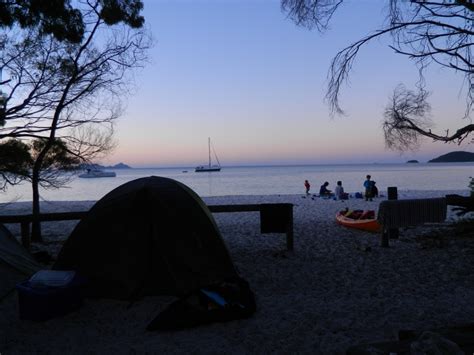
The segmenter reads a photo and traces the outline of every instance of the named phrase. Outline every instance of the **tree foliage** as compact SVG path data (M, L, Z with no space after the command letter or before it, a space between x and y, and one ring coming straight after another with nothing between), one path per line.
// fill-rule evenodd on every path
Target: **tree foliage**
M463 75L466 98L466 108L464 117L469 123L455 130L456 134L443 133L433 134L424 120L406 118L403 122L399 120L384 123L386 128L385 135L388 147L411 148L408 142L417 143L419 139L413 139L414 136L426 136L438 141L462 143L474 130L474 126L470 122L474 100L474 65L473 58L474 18L474 6L472 0L431 0L387 0L387 20L385 25L338 52L333 59L328 73L329 81L326 97L332 113L342 114L344 112L340 104L340 92L350 73L357 55L363 46L372 41L383 36L391 36L391 48L397 53L414 61L419 71L418 94L408 91L403 94L399 89L395 89L396 103L391 107L400 109L400 101L404 98L408 100L404 106L409 107L413 104L413 94L417 99L417 104L411 108L416 109L420 106L426 106L418 100L427 98L424 77L427 68L434 64L451 70L456 73ZM320 30L326 30L330 20L339 7L343 5L344 0L282 0L282 9L299 25ZM385 117L391 119L398 117L400 112L393 112ZM402 139L399 145L393 143L397 139Z
M45 1L37 0L0 0L0 27L12 27L16 24L23 28L37 28L40 34L52 34L58 41L69 41L75 43L79 43L83 38L87 25L87 20L83 15L81 9L72 5L70 0L49 0ZM143 4L141 0L102 0L95 5L95 9L100 12L99 14L106 24L113 25L123 22L133 28L143 27L144 19L140 14Z
M17 139L9 139L0 142L0 190L6 190L9 186L17 184L23 181L32 182L33 179L32 170L37 157L44 148L47 140L39 139L26 143ZM41 187L46 189L51 188L58 188L63 186L69 182L73 175L64 173L68 171L75 171L81 162L79 158L70 152L65 143L60 139L55 139L51 147L44 158L38 182Z
M41 187L46 189L51 188L57 188L65 186L72 176L72 174L65 174L65 172L72 172L78 169L79 165L82 161L78 156L70 151L65 141L59 138L55 138L43 159L38 182ZM38 160L38 156L42 153L45 147L49 142L45 139L35 139L30 144L30 152L33 163L34 162ZM33 180L33 174L31 173L28 177L29 182ZM31 166L30 171L32 172L34 167L34 163Z
M32 158L29 151L29 146L25 143L18 140L10 139L0 143L0 190L5 190L10 185L16 184L26 179L28 175L33 162Z

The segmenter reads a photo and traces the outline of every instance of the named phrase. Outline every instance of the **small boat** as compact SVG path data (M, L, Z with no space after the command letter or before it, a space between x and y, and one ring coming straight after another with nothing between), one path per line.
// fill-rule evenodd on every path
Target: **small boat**
M336 214L336 222L346 227L358 229L367 231L372 232L379 232L381 229L381 227L377 220L375 216L375 211L373 210L364 211L360 210L351 211L347 210L343 210Z
M87 169L85 173L79 175L80 178L92 178L111 177L116 177L116 173L115 172L105 171L98 169Z
M215 152L214 150L214 154L217 162L217 165L212 165L211 154L211 145L210 138L208 138L208 165L197 166L195 169L195 172L219 172L221 169L219 161Z

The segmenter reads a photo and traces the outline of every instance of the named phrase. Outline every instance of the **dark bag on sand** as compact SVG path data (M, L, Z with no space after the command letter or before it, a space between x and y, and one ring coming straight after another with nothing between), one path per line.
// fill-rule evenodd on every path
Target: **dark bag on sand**
M238 278L233 278L225 281L195 290L171 304L154 319L150 323L147 327L147 330L170 331L182 329L215 322L223 322L238 319L249 318L256 310L255 297L248 284L244 279Z

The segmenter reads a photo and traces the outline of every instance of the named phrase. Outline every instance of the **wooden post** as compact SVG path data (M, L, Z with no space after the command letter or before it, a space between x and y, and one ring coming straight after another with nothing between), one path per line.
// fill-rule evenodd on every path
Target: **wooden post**
M384 226L382 230L381 241L381 247L389 247L389 242L388 231L387 231Z
M388 193L388 200L397 200L398 198L398 194L397 187L388 187L387 191ZM390 228L388 231L388 237L391 239L398 239L399 235L399 231L398 228Z
M20 225L21 227L21 241L23 246L28 250L30 249L30 222L28 221L22 221Z
M288 214L287 229L286 233L287 243L287 248L289 251L293 251L293 226L293 207L294 206L290 205Z
M255 205L260 211L260 231L262 234L267 233L285 233L286 237L287 247L288 250L293 250L293 204L289 203L280 203L276 204L263 204Z

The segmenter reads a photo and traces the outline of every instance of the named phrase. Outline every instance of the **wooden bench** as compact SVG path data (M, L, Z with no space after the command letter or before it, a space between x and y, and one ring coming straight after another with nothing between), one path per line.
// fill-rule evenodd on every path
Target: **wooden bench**
M382 247L388 247L390 230L397 229L400 227L404 227L421 225L425 223L437 223L442 222L446 219L447 205L446 198L428 198L424 199L387 200L380 202L377 219L382 227L381 244Z
M293 205L288 203L279 203L275 204L249 204L227 205L209 205L208 208L213 213L251 212L260 212L261 233L286 233L287 250L293 250ZM19 223L21 231L21 239L22 243L26 248L30 248L30 225L33 219L33 214L25 215L6 215L0 216L0 223L4 224L15 223ZM90 211L79 211L77 212L49 213L39 214L39 222L71 220L80 220L87 216Z

